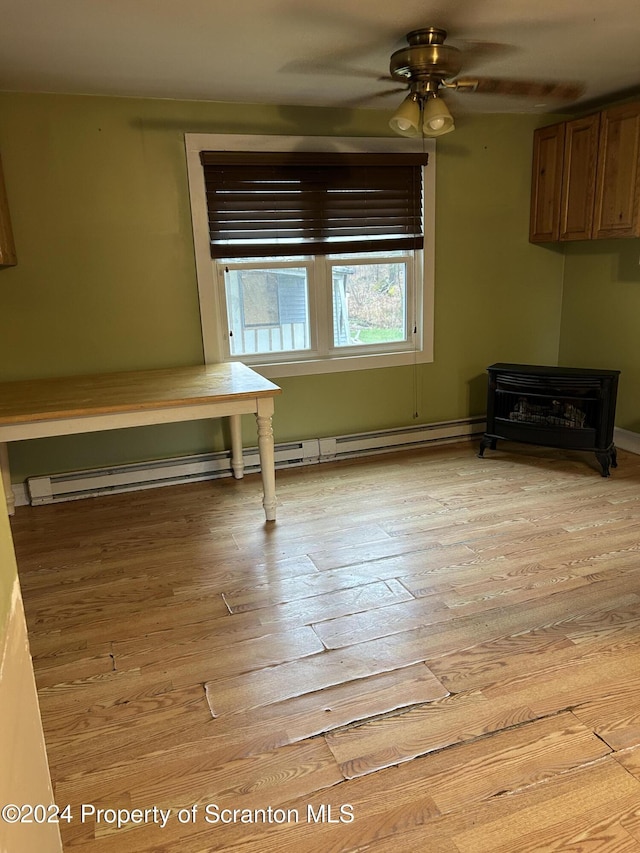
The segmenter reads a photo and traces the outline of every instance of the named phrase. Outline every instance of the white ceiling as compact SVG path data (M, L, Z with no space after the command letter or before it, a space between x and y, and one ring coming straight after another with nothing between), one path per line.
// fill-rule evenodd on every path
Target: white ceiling
M450 42L464 47L469 40L496 46L463 69L463 73L522 79L584 81L583 104L640 86L640 2L636 0L365 0L101 0L0 0L0 90L78 93L289 105L360 106L393 110L403 96L374 97L396 86L378 78L388 74L389 53L403 45L406 32L426 25L448 28ZM457 104L472 111L495 112L547 111L562 105L550 103L545 106L521 98L457 94Z

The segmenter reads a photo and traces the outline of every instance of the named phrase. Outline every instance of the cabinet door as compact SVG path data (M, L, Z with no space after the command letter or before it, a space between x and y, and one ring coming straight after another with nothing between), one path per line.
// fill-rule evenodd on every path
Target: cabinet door
M0 266L11 265L15 265L17 261L6 195L1 161L0 164Z
M560 210L565 126L564 123L537 129L534 133L534 141L529 240L532 242L547 242L558 241L560 228Z
M638 162L640 153L640 103L636 102L613 107L604 111L601 118L600 143L594 228L593 237L600 238L640 236L640 171Z
M564 153L560 226L560 240L583 240L591 238L593 227L600 118L600 114L595 114L566 123Z

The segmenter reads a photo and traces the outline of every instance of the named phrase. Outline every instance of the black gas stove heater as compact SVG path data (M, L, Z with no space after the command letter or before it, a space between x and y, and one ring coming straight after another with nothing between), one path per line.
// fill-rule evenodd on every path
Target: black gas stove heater
M603 477L609 476L610 468L617 468L616 453L613 437L618 379L620 371L557 367L503 363L497 363L489 367L486 431L481 441L479 455L483 457L485 448L495 449L498 440L516 441L551 447L594 452L601 467Z

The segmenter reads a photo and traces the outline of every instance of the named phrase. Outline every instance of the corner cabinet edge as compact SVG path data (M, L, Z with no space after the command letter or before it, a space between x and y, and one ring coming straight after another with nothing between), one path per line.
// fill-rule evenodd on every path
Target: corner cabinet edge
M1 158L0 160L0 266L12 266L17 264L17 259L13 234L5 186Z

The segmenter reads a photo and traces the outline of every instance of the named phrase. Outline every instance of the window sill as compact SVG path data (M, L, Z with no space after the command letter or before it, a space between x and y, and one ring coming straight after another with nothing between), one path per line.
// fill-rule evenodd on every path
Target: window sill
M421 363L429 363L433 361L433 354L425 351L405 352L399 353L381 353L373 355L365 355L272 362L258 362L245 358L229 359L235 361L241 361L251 367L267 379L275 378L344 372L367 369L378 369L403 366L409 366Z

